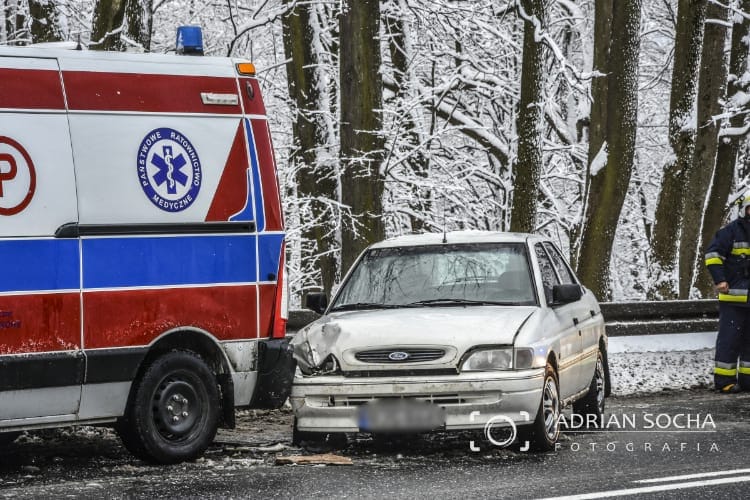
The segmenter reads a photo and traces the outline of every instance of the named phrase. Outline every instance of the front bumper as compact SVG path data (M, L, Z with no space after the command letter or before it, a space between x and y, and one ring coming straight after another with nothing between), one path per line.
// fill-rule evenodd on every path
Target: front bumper
M489 419L500 416L508 418L519 424L529 423L534 420L540 405L544 373L543 368L529 370L502 372L485 372L463 373L454 375L352 378L340 376L295 376L290 400L297 420L297 428L302 431L321 432L359 432L359 409L361 405L382 398L411 398L428 401L441 406L445 413L445 430L474 429L483 428Z

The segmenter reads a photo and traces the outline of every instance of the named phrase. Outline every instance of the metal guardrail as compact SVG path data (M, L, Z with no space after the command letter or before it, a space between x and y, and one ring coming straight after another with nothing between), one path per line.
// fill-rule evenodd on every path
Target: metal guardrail
M646 335L718 331L719 304L717 300L689 300L687 301L653 301L631 302L607 302L599 304L605 320L608 336ZM288 333L292 334L299 330L319 317L315 312L307 310L292 310L289 315L289 319L287 327Z
M600 304L609 336L619 336L661 334L705 332L718 331L719 305L718 300L687 300L680 301L613 302Z

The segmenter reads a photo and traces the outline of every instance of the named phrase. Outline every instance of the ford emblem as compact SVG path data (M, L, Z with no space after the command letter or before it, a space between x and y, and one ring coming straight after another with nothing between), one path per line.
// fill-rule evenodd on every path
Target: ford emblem
M391 352L388 356L389 360L394 361L403 361L409 358L409 354L405 352L397 351L395 352Z

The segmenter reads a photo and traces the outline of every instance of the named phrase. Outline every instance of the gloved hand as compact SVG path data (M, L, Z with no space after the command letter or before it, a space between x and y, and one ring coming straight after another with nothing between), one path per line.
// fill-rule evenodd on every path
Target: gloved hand
M721 282L716 284L715 287L716 291L723 294L727 293L729 290L729 286L728 282L724 281Z

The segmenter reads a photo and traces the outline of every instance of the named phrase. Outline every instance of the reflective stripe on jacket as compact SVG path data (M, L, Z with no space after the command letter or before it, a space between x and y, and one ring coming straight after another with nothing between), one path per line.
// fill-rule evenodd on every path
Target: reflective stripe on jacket
M729 292L719 294L719 301L748 305L748 289L750 285L750 235L750 224L739 218L721 228L716 234L706 250L705 263L712 277L715 284L725 281L729 283Z

